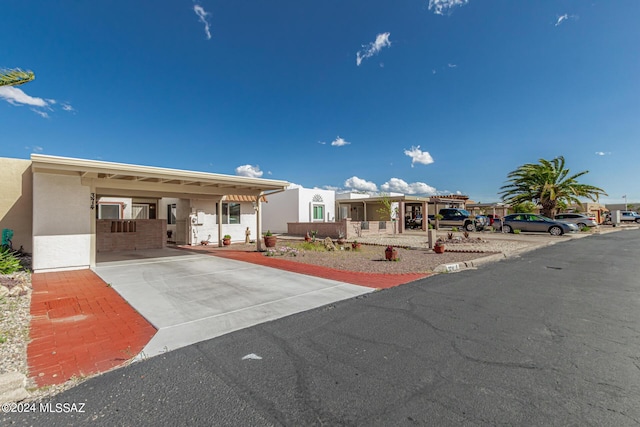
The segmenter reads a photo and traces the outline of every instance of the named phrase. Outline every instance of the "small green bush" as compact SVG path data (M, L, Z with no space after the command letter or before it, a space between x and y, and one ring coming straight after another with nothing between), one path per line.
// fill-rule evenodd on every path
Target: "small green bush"
M325 246L323 244L319 244L314 242L301 242L301 243L294 245L297 247L305 251L318 251L323 252L327 250Z
M586 226L584 227L583 227L579 230L582 232L589 232L590 230L590 228Z
M517 229L514 229L513 232L515 234L520 234L521 230Z
M457 232L459 231L458 227L452 227L452 232Z
M10 274L20 270L21 266L20 261L14 254L13 252L8 249L0 249L0 274Z

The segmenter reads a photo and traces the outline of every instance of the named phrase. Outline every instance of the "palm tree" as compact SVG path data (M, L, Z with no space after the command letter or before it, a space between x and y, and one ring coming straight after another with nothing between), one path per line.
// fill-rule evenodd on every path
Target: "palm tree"
M24 71L20 69L0 69L0 86L15 86L23 84L31 81L35 79L35 74L31 71Z
M500 188L502 200L513 205L529 201L542 205L541 213L546 216L553 217L558 202L575 203L581 203L579 197L583 197L597 202L600 195L607 195L603 189L590 185L578 183L576 179L588 173L588 171L584 171L571 175L569 169L565 169L565 160L562 155L550 161L541 158L537 164L525 164L508 174L509 183Z

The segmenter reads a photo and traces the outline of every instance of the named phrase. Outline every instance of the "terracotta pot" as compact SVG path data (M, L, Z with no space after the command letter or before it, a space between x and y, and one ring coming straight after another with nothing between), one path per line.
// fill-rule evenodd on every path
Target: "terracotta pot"
M277 240L277 236L272 236L264 236L264 241L265 245L267 248L274 247L276 246Z
M231 243L231 239L224 239L223 237L223 245L225 246L229 246Z
M345 243L345 240L340 238L338 239L337 240L337 244L342 245Z
M361 244L359 243L352 243L352 248L355 250L359 250L361 248Z
M391 248L393 249L386 249L385 252L385 256L386 260L393 261L397 260L398 256L398 252L396 248Z
M435 253L437 253L441 254L445 252L445 246L443 245L435 245L433 249Z

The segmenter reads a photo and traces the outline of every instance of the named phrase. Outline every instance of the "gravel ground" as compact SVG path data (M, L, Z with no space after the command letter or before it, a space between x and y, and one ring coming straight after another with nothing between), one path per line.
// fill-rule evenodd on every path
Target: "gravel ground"
M531 244L517 241L495 240L488 240L473 234L467 239L461 233L445 243L446 250L444 254L436 254L428 248L428 243L425 236L416 235L376 236L358 238L358 242L363 243L359 251L352 250L350 243L342 245L342 249L329 252L323 251L305 250L299 251L298 256L292 256L285 252L284 258L293 261L330 267L342 270L376 273L413 273L430 272L439 265L468 261L497 253L510 253L517 252L531 246ZM279 238L277 248L279 253L281 248L288 246L299 249L302 243L300 238L285 238ZM389 244L398 248L399 261L395 262L385 261L385 249ZM322 245L322 241L318 240L315 244Z

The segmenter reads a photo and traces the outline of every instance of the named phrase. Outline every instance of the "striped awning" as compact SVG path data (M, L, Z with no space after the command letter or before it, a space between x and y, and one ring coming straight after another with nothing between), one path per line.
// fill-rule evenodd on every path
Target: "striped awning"
M255 197L246 195L226 195L224 198L225 201L238 202L253 202L255 201ZM267 201L266 197L262 196L260 201L266 203Z

